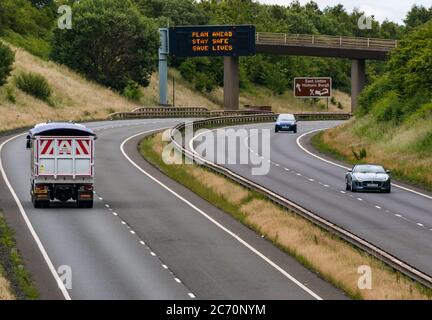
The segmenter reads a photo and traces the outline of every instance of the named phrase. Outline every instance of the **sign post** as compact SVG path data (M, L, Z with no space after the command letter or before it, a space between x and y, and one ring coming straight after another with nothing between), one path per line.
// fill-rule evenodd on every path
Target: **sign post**
M298 98L327 98L331 97L332 85L332 78L328 77L298 77L294 79L294 96Z
M166 59L168 54L177 57L191 57L220 56L224 56L224 108L235 110L239 109L239 57L244 56L255 55L256 51L255 40L255 26L251 25L229 25L211 26L206 25L202 26L183 26L158 29L161 34L161 47L159 51L160 104L167 104L167 64Z
M179 57L215 56L246 56L256 54L255 43L255 27L252 25L222 25L220 26L189 26L173 27L169 28L169 34L170 54Z
M241 25L235 26L223 25L221 26L197 26L171 27L169 30L170 54L179 57L224 56L224 109L229 110L237 110L239 107L239 56L246 56L256 54L255 41L255 27L252 25Z
M168 68L167 59L169 52L169 38L168 40L169 33L167 28L159 28L160 39L159 58L158 71L159 69L159 104L164 106L168 105Z

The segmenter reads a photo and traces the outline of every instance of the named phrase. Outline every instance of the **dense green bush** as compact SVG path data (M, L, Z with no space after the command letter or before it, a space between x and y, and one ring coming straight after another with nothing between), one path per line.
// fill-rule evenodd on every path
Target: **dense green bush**
M389 78L390 77L386 74L377 79L367 86L364 89L358 99L359 108L358 113L359 115L363 115L367 114L370 110L373 103L382 97L387 91L391 89L391 84Z
M222 85L223 81L223 65L221 59L212 58L206 57L199 57L185 60L179 67L179 70L183 78L194 85L197 90L202 91L211 92L217 85Z
M13 68L14 58L14 54L10 49L9 47L0 42L0 86L4 85L11 72Z
M378 121L393 121L391 120L400 121L403 114L402 109L402 105L398 96L395 91L388 91L387 93L373 104L371 112Z
M397 123L403 121L413 115L416 115L418 109L422 112L428 108L424 106L430 104L432 96L432 21L429 22L413 30L404 37L399 43L398 48L392 52L386 68L386 73L367 86L359 98L359 110L357 114L361 116L370 113L379 121L393 121Z
M55 4L53 0L32 0L32 2L28 0L0 0L0 35L6 40L14 45L23 47L30 52L44 58L48 58L50 47L50 42L57 15L58 4Z
M142 15L134 3L129 0L83 0L73 4L73 28L69 30L55 29L53 46L51 55L54 60L64 64L94 80L102 84L122 92L130 79L141 85L146 87L149 83L151 74L155 69L159 44L159 37L156 25L153 20Z
M15 77L16 86L20 89L28 94L45 101L49 102L49 99L52 93L52 90L47 80L41 75L29 72L31 73L23 73Z
M123 95L127 98L134 101L138 101L142 98L142 94L140 86L134 81L133 80L129 80L126 86L123 91Z
M202 7L198 5L196 1L190 0L135 0L140 10L144 15L149 17L158 18L165 23L165 27L169 22L169 25L198 25L207 24L209 12L205 12Z
M6 86L6 96L7 100L13 103L16 103L16 96L14 90L11 86Z

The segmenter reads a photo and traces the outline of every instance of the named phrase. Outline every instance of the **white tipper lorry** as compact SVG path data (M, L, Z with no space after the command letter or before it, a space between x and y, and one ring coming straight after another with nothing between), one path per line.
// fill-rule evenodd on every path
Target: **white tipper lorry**
M30 195L35 208L49 207L51 202L56 200L65 203L71 200L76 201L78 208L92 208L94 193L94 154L96 135L92 130L80 124L56 122L39 124L29 131L27 138L27 147L31 152L31 188Z

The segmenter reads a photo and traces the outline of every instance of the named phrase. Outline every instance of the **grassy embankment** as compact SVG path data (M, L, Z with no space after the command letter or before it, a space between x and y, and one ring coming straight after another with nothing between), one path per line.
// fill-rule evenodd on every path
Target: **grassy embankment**
M36 123L51 120L66 120L85 121L97 119L106 119L110 113L118 111L129 111L138 106L146 105L153 106L157 104L158 90L157 74L153 75L150 87L142 89L144 95L140 101L131 101L111 90L88 80L67 68L50 61L37 57L20 48L12 46L16 59L12 76L8 79L8 83L0 88L0 131L4 131L32 125ZM17 88L13 76L22 72L32 72L43 75L47 80L53 90L52 105L44 101L35 98L25 93ZM220 107L192 89L179 82L177 88L176 101L181 105L205 106L211 109L219 109ZM15 102L11 101L8 97L11 93L15 98Z
M138 101L132 101L109 89L87 80L83 77L63 66L31 54L22 48L11 46L15 54L16 59L12 76L8 79L8 83L0 88L0 131L4 131L31 125L49 120L67 120L84 121L107 118L108 114L118 111L129 111L138 106L155 106L158 102L158 77L156 73L152 75L151 82L147 88L142 88L143 97ZM303 111L323 110L315 106L311 106L300 100L295 100L290 91L280 96L272 95L269 90L262 88L257 88L251 92L244 92L241 96L241 105L247 104L254 105L272 105L275 112ZM222 109L223 97L222 88L215 89L211 94L197 92L190 83L184 80L176 70L171 70L170 76L176 78L176 106L203 106L213 110ZM35 98L18 89L15 84L14 77L22 72L33 72L43 75L48 81L53 91L51 105L44 101ZM336 99L341 102L345 110L349 105L347 95L336 91ZM345 111L331 104L330 110ZM170 80L169 89L171 101L172 85ZM46 58L42 47L39 55ZM31 39L23 39L27 44ZM15 34L14 43L18 42Z
M428 190L432 190L432 155L431 151L432 139L432 117L425 115L415 115L398 126L391 123L378 122L371 116L366 116L358 119L354 119L338 127L316 134L312 139L312 144L317 150L349 163L379 163L391 170L394 178L422 187ZM362 152L365 157L358 157Z
M170 177L184 185L217 207L228 213L253 230L263 235L284 251L297 258L299 262L317 273L323 278L345 291L351 297L357 299L431 299L432 291L425 288L390 268L376 259L355 248L343 240L322 229L293 213L277 206L262 196L246 189L225 178L197 165L166 165L160 157L165 144L162 140L162 135L158 134L147 138L142 141L139 147L143 156ZM373 271L373 285L372 290L359 290L357 286L358 277L357 268L362 265L369 265Z
M29 299L38 299L38 294L34 286L29 272L25 269L23 261L17 249L12 230L8 227L1 211L0 212L0 300Z

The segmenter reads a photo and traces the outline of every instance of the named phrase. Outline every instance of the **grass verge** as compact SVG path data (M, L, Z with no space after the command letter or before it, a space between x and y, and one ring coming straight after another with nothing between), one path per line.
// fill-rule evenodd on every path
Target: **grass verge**
M38 299L38 294L34 285L30 274L25 267L21 256L16 247L13 231L9 228L5 220L2 212L0 210L0 300L9 299L7 300L20 299Z
M220 209L228 213L253 230L263 235L284 251L293 256L302 264L318 274L324 279L346 292L351 298L358 299L432 299L432 290L428 289L389 267L377 259L357 249L345 241L299 216L274 204L263 196L253 191L248 190L226 178L203 167L196 165L167 165L162 161L161 154L166 142L162 142L162 133L144 138L139 146L139 150L143 156L165 174L171 178L187 187L200 196ZM359 279L358 268L364 265L370 266L372 270L372 290L360 290L357 285Z
M410 184L426 190L432 191L432 157L426 148L417 147L428 135L432 137L432 124L431 119L422 119L410 125L404 125L397 127L388 124L384 127L372 123L373 119L367 118L353 119L343 125L327 130L319 132L311 137L311 143L312 147L324 154L343 162L351 164L366 163L376 163L381 164L387 169L391 170L393 178Z

